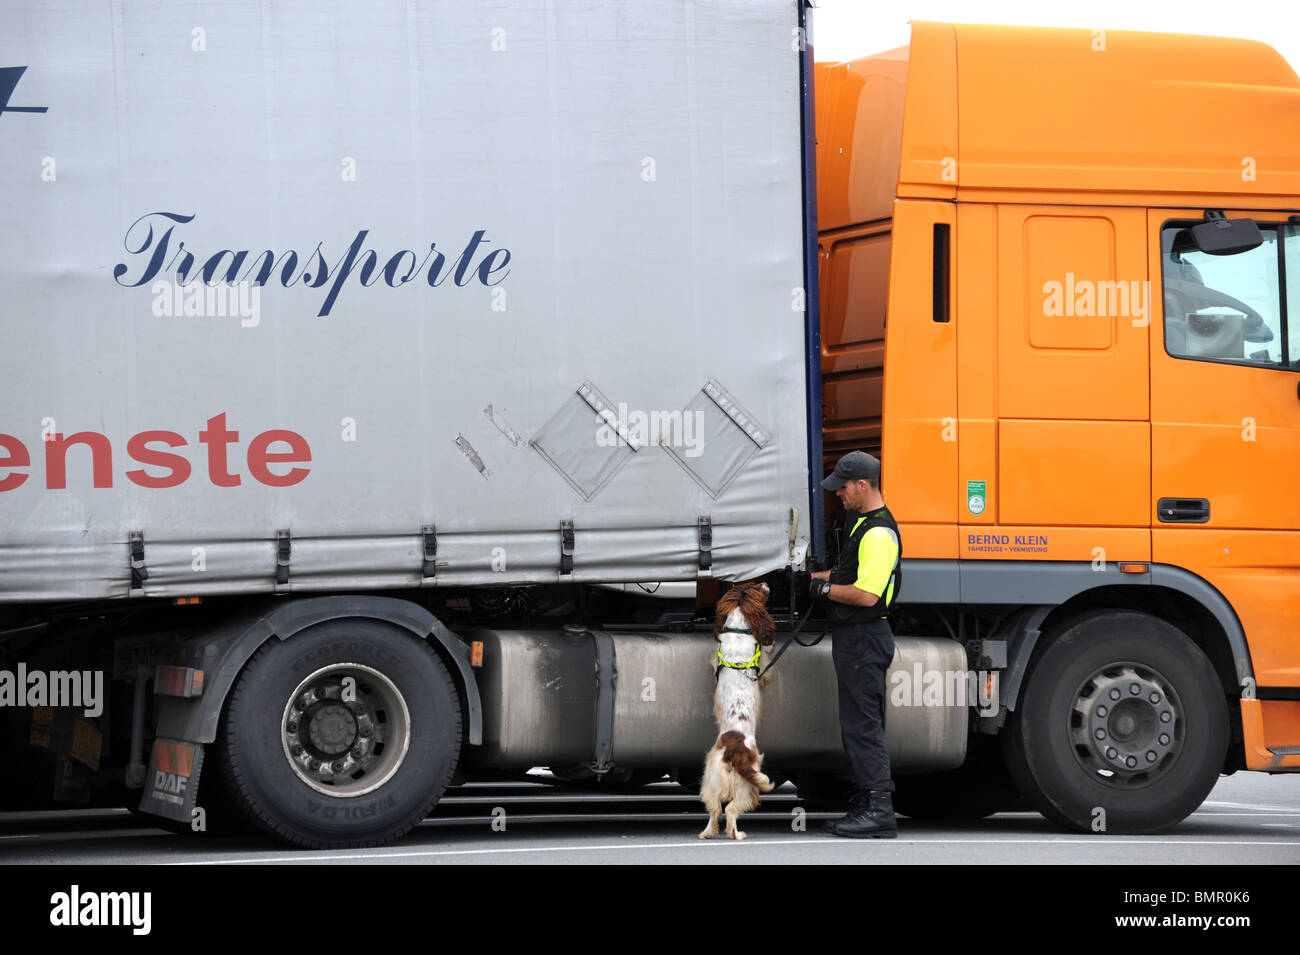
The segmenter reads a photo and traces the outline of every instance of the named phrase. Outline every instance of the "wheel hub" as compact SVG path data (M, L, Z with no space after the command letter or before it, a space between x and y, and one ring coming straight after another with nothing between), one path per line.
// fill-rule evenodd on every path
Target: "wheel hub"
M1076 754L1088 769L1120 783L1142 784L1167 770L1178 755L1183 733L1182 707L1164 676L1149 667L1131 663L1109 665L1093 674L1080 686L1076 696L1071 723Z
M308 726L308 732L312 745L318 750L330 755L337 755L350 749L357 736L357 721L353 714L345 707L334 703L316 708Z
M310 675L296 688L286 704L280 730L285 756L296 775L319 793L341 797L355 797L374 790L391 778L403 761L410 743L410 718L403 696L383 673L361 664L347 663L327 666Z

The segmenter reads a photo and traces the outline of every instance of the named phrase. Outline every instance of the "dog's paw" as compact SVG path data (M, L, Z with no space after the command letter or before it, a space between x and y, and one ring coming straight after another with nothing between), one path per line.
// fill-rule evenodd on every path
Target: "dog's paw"
M739 830L735 830L735 832L731 834L732 838L738 841L742 841L748 838L745 832Z
M698 838L703 840L712 838L716 834L716 830L707 829L699 833Z

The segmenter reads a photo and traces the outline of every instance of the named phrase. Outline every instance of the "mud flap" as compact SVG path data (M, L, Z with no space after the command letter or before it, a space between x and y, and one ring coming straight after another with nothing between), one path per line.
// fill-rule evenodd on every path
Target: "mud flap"
M145 786L139 807L140 811L187 824L191 821L196 802L200 771L203 760L204 748L202 744L156 739L154 743Z

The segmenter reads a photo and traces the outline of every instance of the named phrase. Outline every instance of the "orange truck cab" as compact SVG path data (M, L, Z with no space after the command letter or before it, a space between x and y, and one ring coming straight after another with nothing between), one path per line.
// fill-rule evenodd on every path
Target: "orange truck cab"
M1149 33L961 25L914 22L910 46L851 62L819 64L816 72L817 194L824 464L858 447L882 456L882 491L903 532L907 610L916 628L947 628L989 666L1002 664L999 715L973 718L975 734L996 740L1018 790L1049 819L1093 831L1153 831L1178 821L1200 804L1223 771L1300 771L1300 79L1275 50L1253 41ZM934 776L900 783L900 797L950 806ZM975 774L967 799L988 776Z

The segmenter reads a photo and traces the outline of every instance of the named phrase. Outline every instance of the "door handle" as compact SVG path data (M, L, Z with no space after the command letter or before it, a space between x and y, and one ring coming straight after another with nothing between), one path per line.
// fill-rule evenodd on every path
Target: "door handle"
M1209 521L1210 515L1210 507L1208 499L1166 498L1161 498L1158 502L1157 510L1160 522L1167 523L1205 523Z

